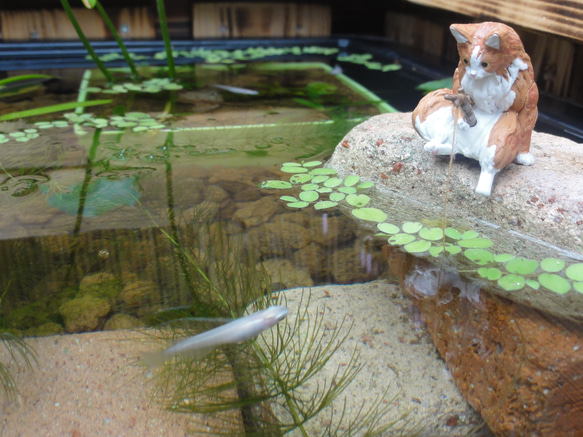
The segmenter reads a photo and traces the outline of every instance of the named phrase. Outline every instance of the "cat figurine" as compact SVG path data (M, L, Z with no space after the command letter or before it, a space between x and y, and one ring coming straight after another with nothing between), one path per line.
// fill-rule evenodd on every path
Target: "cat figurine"
M532 165L535 157L529 152L532 131L537 118L538 89L534 79L532 64L517 33L511 28L501 23L485 22L473 24L452 24L450 30L457 42L460 60L453 79L453 90L442 89L431 92L421 100L412 115L413 125L421 137L427 142L423 149L434 154L445 155L459 153L479 161L481 172L475 192L489 197L495 174L513 161L525 165ZM452 145L454 123L456 123L455 144Z

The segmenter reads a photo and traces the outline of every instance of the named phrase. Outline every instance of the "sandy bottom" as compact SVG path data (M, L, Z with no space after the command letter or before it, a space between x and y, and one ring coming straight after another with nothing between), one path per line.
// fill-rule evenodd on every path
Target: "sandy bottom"
M198 434L194 429L212 431L213 418L172 413L163 409L153 398L156 371L139 365L138 358L142 352L152 348L151 342L141 333L130 331L112 331L28 339L28 343L37 351L40 365L33 371L17 364L5 349L0 350L0 359L13 373L19 392L15 400L0 399L1 416L0 435L4 437L22 436L73 437L106 436L182 436ZM345 318L345 328L352 327L348 338L318 378L311 380L305 388L309 392L325 379L330 381L339 366L345 365L356 347L364 367L355 380L333 405L336 418L346 402L345 414L349 420L363 405L372 405L377 396L385 392L385 402L392 406L379 423L397 422L387 435L415 434L419 436L467 436L483 422L462 398L415 312L397 286L379 280L364 284L313 287L308 309L310 314L324 314L324 325L330 330ZM296 316L303 290L296 289L285 291L291 318ZM310 435L317 435L329 419L329 411L309 422ZM475 435L491 435L483 429Z

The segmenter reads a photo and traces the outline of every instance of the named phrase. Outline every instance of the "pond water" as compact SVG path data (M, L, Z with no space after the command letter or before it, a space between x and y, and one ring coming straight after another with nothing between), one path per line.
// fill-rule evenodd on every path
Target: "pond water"
M372 116L397 109L409 110L422 93L413 89L421 77L400 75L396 59L377 62L372 55L303 47L296 55L314 54L305 61L249 62L239 59L250 55L224 51L209 53L181 53L185 57L206 56L207 62L177 67L177 82L168 81L168 69L163 66L140 66L140 74L148 79L134 84L123 67L112 70L118 85L109 86L100 71L81 69L46 71L56 77L42 86L19 87L15 93L0 99L0 115L65 102L109 101L64 115L47 114L0 122L2 178L0 182L0 329L28 337L162 325L166 336L178 336L200 331L204 320L240 317L251 303L270 304L272 291L326 284L353 284L390 276L380 242L332 204L319 209L303 208L301 190L295 190L300 201L280 200L279 192L260 188L265 181L288 180L295 164L307 168L320 166L352 127ZM255 377L254 369L268 366L243 347L225 348L223 358L216 352L203 363L213 378L220 374L217 363L233 369L241 391L241 381ZM187 365L176 363L185 380L207 381L208 374L193 376ZM348 196L360 186L342 180ZM264 414L246 410L244 403L233 403L251 417ZM245 430L268 434L273 431L247 425ZM368 88L351 79L354 73L367 81ZM182 404L172 406L179 411L198 411ZM253 390L262 394L260 382Z

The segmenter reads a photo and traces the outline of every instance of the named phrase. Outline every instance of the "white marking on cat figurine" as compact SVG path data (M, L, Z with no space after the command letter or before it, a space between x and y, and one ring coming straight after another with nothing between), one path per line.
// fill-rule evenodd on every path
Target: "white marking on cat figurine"
M475 190L477 194L490 195L495 174L512 161L525 165L533 165L534 156L529 152L531 135L537 116L538 89L534 80L532 65L519 37L513 29L501 23L486 22L477 24L454 24L449 28L457 42L460 61L454 75L453 90L443 89L432 92L422 99L413 113L413 124L420 136L427 141L424 149L432 154L446 155L459 153L479 161L481 168L481 174ZM476 122L472 127L466 122L467 114L459 118L456 128L455 145L452 145L455 110L454 103L459 100L455 98L461 91L469 97ZM453 98L444 96L454 94Z

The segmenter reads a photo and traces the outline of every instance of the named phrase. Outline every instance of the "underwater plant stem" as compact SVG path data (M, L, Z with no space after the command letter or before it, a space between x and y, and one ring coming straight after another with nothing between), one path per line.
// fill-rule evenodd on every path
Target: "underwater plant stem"
M96 1L96 7L101 16L117 43L132 73L132 78L133 82L137 82L139 74L138 73L135 65L121 38L118 33L117 30L109 18L106 12L99 1Z
M61 0L61 3L70 21L78 35L85 48L92 59L110 84L114 82L113 76L107 69L104 64L99 58L93 49L89 41L84 34L79 24L74 15L71 7L68 0Z
M164 43L167 56L168 72L169 77L173 82L175 79L175 74L174 61L172 51L171 43L169 35L166 17L164 4L164 0L156 0L157 5L159 24Z

